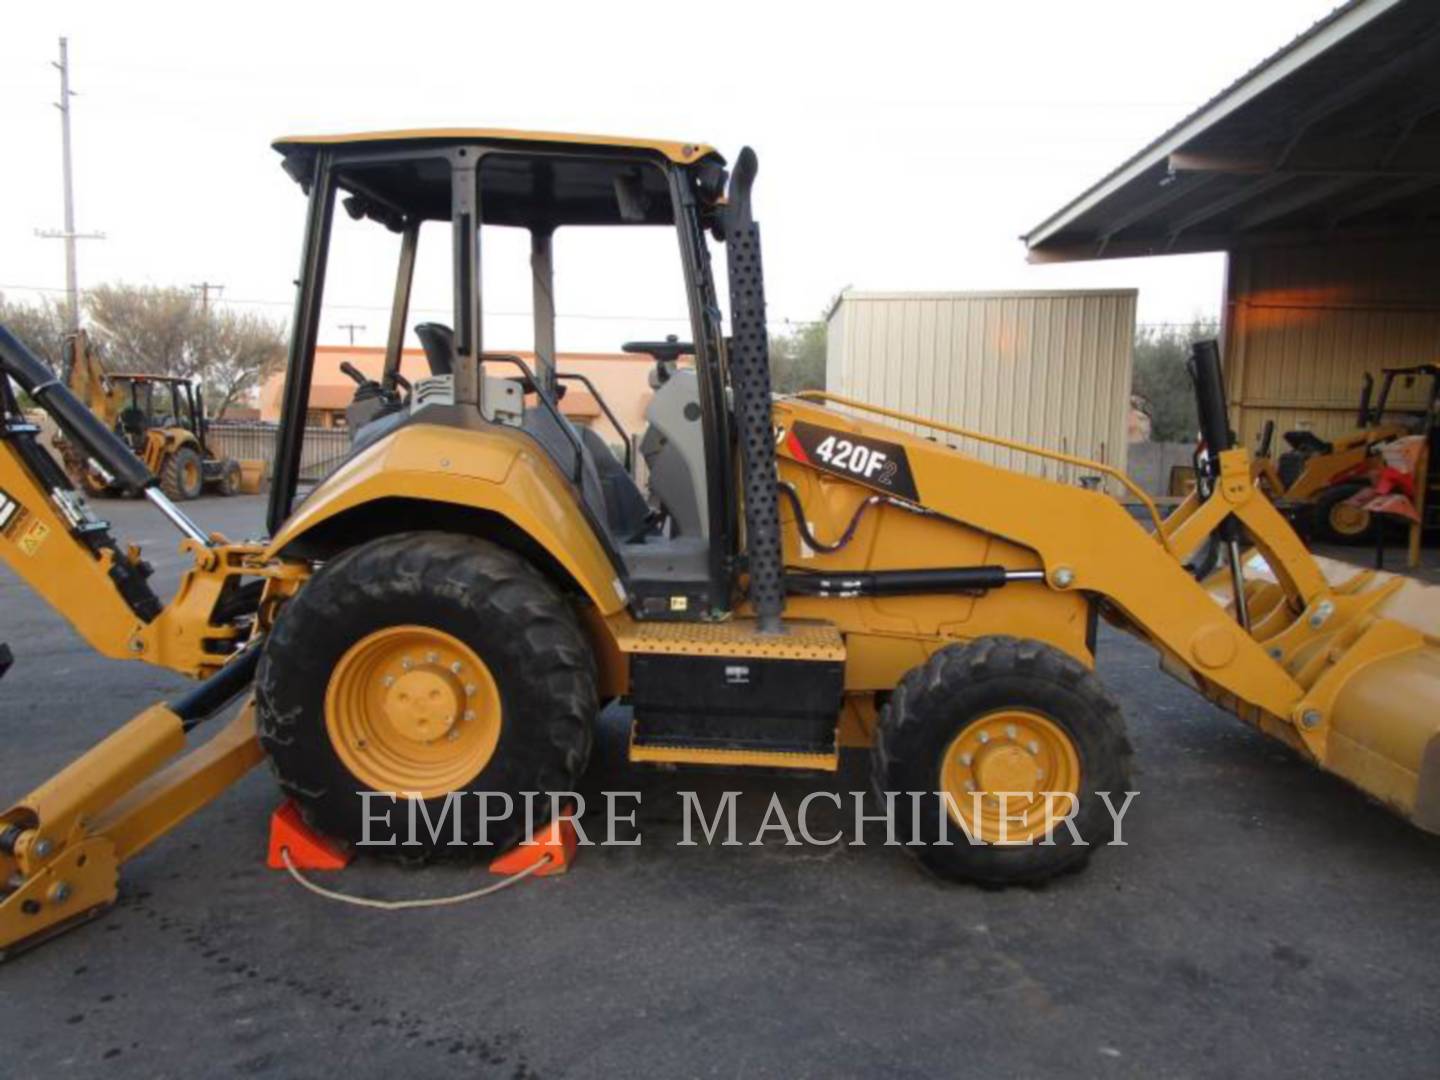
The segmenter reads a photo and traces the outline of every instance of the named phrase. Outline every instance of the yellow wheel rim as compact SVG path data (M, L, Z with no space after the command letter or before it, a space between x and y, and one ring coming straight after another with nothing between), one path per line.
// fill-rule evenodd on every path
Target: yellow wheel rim
M431 799L461 788L484 769L494 753L502 728L502 708L498 688L488 667L465 643L443 631L414 624L384 628L361 639L344 654L333 670L325 694L325 716L328 735L339 758L356 777L375 791L416 794Z
M971 835L987 843L1033 841L1072 809L1073 801L1058 795L1078 796L1081 774L1079 755L1070 736L1056 722L1029 710L1001 710L981 717L964 726L947 746L941 765L940 790L949 794L948 814ZM1047 793L1057 793L1051 802L1047 817Z
M1350 504L1347 499L1332 504L1329 511L1329 523L1334 532L1347 537L1358 536L1365 532L1369 525L1369 510Z
M192 489L199 483L200 475L200 466L196 463L192 461L187 461L184 466L184 482L187 489Z

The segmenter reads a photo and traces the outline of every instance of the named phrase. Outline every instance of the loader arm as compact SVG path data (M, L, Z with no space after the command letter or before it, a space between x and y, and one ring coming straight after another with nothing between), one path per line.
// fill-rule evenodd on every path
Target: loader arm
M796 432L832 432L859 447L891 446L902 453L909 500L935 514L1034 551L1044 570L1043 580L1015 586L1085 593L1099 600L1109 619L1157 648L1163 667L1217 703L1386 803L1423 828L1440 833L1440 641L1426 624L1400 611L1403 581L1361 570L1332 581L1255 482L1248 452L1239 448L1221 451L1200 489L1149 532L1109 495L986 464L945 443L874 422L868 416L925 427L947 436L991 442L1073 464L1070 457L818 391L776 402L774 416L782 456L814 467L814 439L796 438ZM1232 581L1211 591L1193 578L1183 561L1213 534L1231 546ZM1217 405L1208 442L1221 447L1229 445L1221 405ZM1216 355L1210 357L1213 402L1223 402ZM1119 475L1103 463L1090 463L1093 470ZM1416 584L1404 604L1414 610Z

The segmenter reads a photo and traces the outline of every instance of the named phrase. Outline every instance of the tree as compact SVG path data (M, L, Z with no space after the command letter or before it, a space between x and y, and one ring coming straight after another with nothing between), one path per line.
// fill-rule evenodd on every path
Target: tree
M107 367L113 371L132 371L192 377L200 376L200 357L196 347L205 331L200 306L190 291L178 288L137 287L120 284L98 286L86 292L83 305L89 320L91 340L100 348Z
M285 337L279 325L263 317L212 307L206 310L189 290L112 284L88 289L82 301L91 341L98 348L108 370L174 375L199 381L209 415L217 416L284 361ZM68 330L65 305L50 299L33 303L9 302L0 294L0 321L58 373L61 369L63 340Z
M771 334L769 351L773 389L780 393L795 393L805 389L825 389L825 376L827 325L823 320L798 325L787 333Z
M286 338L277 324L257 315L202 305L192 292L187 289L107 285L88 290L84 305L91 324L90 332L110 369L175 375L200 381L209 415L217 416L283 362Z
M282 365L286 354L285 335L276 323L251 313L241 314L228 310L212 315L209 336L204 344L204 357L200 374L206 388L207 407L212 415L219 416L244 393Z
M1169 325L1138 328L1135 336L1132 381L1132 393L1151 420L1151 441L1192 442L1196 437L1198 426L1193 389L1185 365L1190 343L1198 339L1217 336L1218 326L1213 319L1195 318L1188 327Z
M53 299L43 299L35 303L11 302L0 293L0 325L4 325L25 345L58 373L61 368L63 340L69 326L66 306Z

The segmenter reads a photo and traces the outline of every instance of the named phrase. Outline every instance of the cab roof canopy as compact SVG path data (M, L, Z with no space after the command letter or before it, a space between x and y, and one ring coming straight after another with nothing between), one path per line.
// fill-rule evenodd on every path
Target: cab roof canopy
M1433 0L1349 0L1025 235L1030 261L1040 262L1240 249L1268 244L1368 235L1391 235L1433 228L1440 215L1440 25Z
M448 153L458 147L481 146L498 151L483 158L479 169L481 216L485 224L548 228L564 225L670 224L673 219L667 176L660 163L691 164L708 159L720 165L724 161L709 145L609 136L528 132L478 128L389 131L343 135L293 136L278 139L273 147L284 156L287 173L308 187L314 157L322 149L334 152L339 187L352 194L346 208L399 229L404 220L447 220L451 215L451 167Z

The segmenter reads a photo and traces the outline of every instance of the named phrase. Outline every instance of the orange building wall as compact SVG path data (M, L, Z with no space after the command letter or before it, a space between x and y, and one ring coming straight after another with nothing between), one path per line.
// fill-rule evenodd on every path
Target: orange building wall
M653 394L647 380L654 363L649 357L605 353L561 353L558 358L559 373L573 372L587 376L595 385L629 436L638 436L644 428L644 411ZM340 371L341 363L348 361L371 378L378 378L383 368L384 350L381 346L317 346L309 406L312 421L328 427L343 422L343 414L354 393L355 383ZM607 443L619 444L622 440L583 386L571 382L560 408L574 422L592 427ZM283 402L284 371L269 376L260 389L260 419L278 423ZM413 378L426 372L423 350L407 348L402 355L401 372ZM491 374L519 373L513 367L497 364ZM530 352L516 353L533 368L534 356Z

